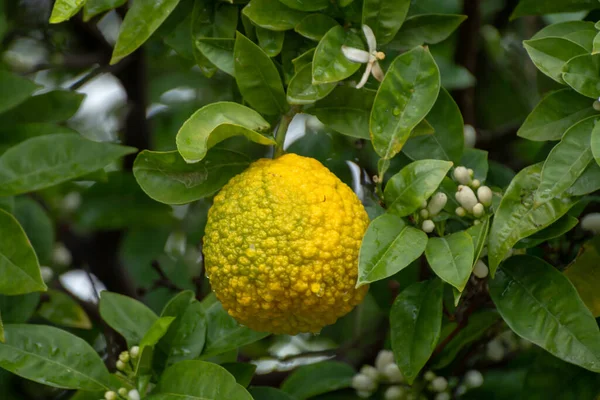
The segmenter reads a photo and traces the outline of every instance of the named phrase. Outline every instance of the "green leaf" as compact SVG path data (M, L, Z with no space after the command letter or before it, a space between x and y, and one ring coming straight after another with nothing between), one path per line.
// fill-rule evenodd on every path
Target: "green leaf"
M367 25L372 29L376 37L378 46L381 46L391 41L396 35L407 15L411 0L365 0L363 4L362 15L362 24Z
M485 182L488 172L489 167L488 160L488 152L483 150L472 148L468 148L464 150L464 151L459 164L466 167L474 170L474 179L480 180L480 182Z
M15 107L11 108L10 113L5 113L0 116L0 122L2 126L24 123L60 122L65 121L72 117L78 110L85 96L85 95L72 91L55 90L30 97Z
M257 367L255 364L236 362L229 363L225 363L220 365L234 376L238 384L244 387L248 387L254 375L254 373Z
M518 136L531 140L537 141L558 140L562 137L567 130L576 123L588 117L599 114L593 108L590 99L580 95L568 87L548 94L535 108L529 115L517 133Z
M278 0L282 3L291 8L302 11L317 11L322 10L328 7L331 1L328 0Z
M283 31L292 29L303 19L306 14L304 12L293 9L283 4L283 2L270 0L251 0L242 12L246 16L256 25L266 29L278 31Z
M598 32L594 38L593 40L592 49L592 54L594 55L600 53L600 32Z
M252 395L255 400L295 400L295 398L291 396L282 390L271 387L265 386L252 386L249 390L250 394Z
M356 287L390 277L408 266L424 252L428 238L424 232L406 224L402 218L392 213L385 213L371 222L363 239L359 257L359 274Z
M152 374L152 368L154 348L160 340L164 337L175 318L173 317L158 317L144 335L139 344L140 351L140 355L135 367L135 376L148 375Z
M207 105L195 112L183 125L177 134L176 140L178 150L187 163L195 163L201 161L206 155L209 149L225 139L235 136L244 136L254 142L266 145L275 144L272 139L257 132L267 130L271 125L255 111L240 104L228 102L218 102Z
M269 30L261 27L256 27L256 33L259 43L259 45L269 57L275 57L281 52L283 45L285 34L286 32Z
M422 14L412 16L406 19L398 33L387 46L392 49L406 49L425 44L436 44L448 38L468 17L464 15L446 14Z
M1 311L0 314L0 343L5 343L6 339L5 340L4 329L4 325L2 320Z
M22 103L30 97L34 91L38 90L38 85L31 81L3 70L0 70L0 92L10 94L0 97L0 113L3 113L12 108Z
M296 73L304 66L311 63L313 59L315 50L317 48L311 48L299 56L291 60L294 68L294 72Z
M408 157L414 160L432 159L436 159L452 161L456 163L460 161L464 147L464 124L460 109L446 89L442 88L437 99L435 104L427 116L426 121L431 124L434 129L433 134L419 137L411 137L404 146L403 151Z
M212 38L201 38L196 40L196 46L198 50L209 62L224 72L232 76L235 76L234 62L234 53L233 55L235 41L234 39Z
M11 148L0 156L0 196L9 196L43 189L96 171L123 156L135 152L134 148L104 143L93 142L77 135L67 134L56 134L37 137L25 141Z
M341 389L350 387L352 379L356 372L349 364L333 361L326 361L308 365L302 366L295 370L281 385L281 389L296 399L303 400L311 397Z
M86 0L84 7L84 21L89 21L93 17L106 11L108 11L119 7L126 3L127 0Z
M375 98L376 92L368 89L357 89L347 86L338 86L325 98L315 103L315 107L305 111L314 115L323 123L329 127L342 134L352 137L365 139L369 140L369 118L372 106Z
M546 26L535 34L531 39L538 39L548 37L558 37L570 40L578 44L590 52L592 51L593 40L596 35L596 30L592 22L584 21L566 21Z
M542 260L531 256L523 255L512 257L505 261L497 273L495 278L489 282L491 297L504 320L516 334L536 344L555 356L564 360L595 372L600 372L600 334L597 323L567 278L553 267Z
M40 306L38 310L39 315L54 324L71 328L88 329L92 329L92 324L84 309L70 296L62 292L54 290L50 290L46 293L46 297Z
M573 196L580 196L595 192L595 191L600 189L600 166L596 163L591 163L586 169L579 177L575 182L567 191L567 193Z
M5 324L18 324L27 322L34 314L38 306L40 299L40 295L37 291L23 295L9 296L0 295L0 310L2 313L2 317Z
M185 310L177 322L173 325L174 329L165 338L164 344L168 351L167 366L185 360L196 359L201 355L205 345L207 332L207 322L214 323L206 318L203 305L195 300Z
M147 195L155 200L168 204L186 204L213 195L231 178L246 169L251 161L243 154L227 150L214 148L210 151L201 162L193 164L187 164L177 151L163 152L144 151L138 154L133 167L133 172L138 183Z
M484 334L493 326L497 323L500 318L499 314L494 311L484 311L475 313L469 317L467 325L457 333L444 348L440 354L434 360L433 366L437 369L444 368L452 363L461 350L467 346L481 339Z
M396 362L408 383L412 384L421 370L429 359L434 350L440 336L443 307L443 284L441 280L435 279L428 281L415 283L406 288L396 297L390 313L391 337L391 342Z
M16 198L14 210L13 214L20 224L34 249L39 261L43 265L47 265L51 264L54 247L55 237L55 229L54 224L50 217L42 206L32 198L23 196Z
M68 389L79 389L93 391L108 390L110 383L110 375L103 362L92 347L82 339L65 331L50 326L32 325L8 325L4 325L6 342L0 345L0 367L24 378L49 386Z
M312 62L299 69L299 70L291 80L288 86L287 95L287 100L289 104L303 105L307 104L311 104L325 97L335 89L337 83L315 84L312 83Z
M172 366L165 371L161 377L158 384L147 399L152 400L172 400L185 399L220 400L224 399L233 400L252 400L252 398L243 386L237 384L234 377L225 369L217 364L201 361L183 361Z
M330 29L323 37L316 48L313 60L313 82L318 84L331 83L341 81L351 76L360 68L362 64L350 61L345 56L342 51L342 46L347 46L359 49L364 49L363 43L359 36L352 30L346 30L342 27L338 25Z
M565 65L563 71L563 78L566 83L578 92L585 96L595 99L600 98L600 54L586 54L570 59Z
M223 353L257 341L267 336L269 333L257 332L252 330L240 324L224 310L220 302L216 301L205 309L206 320L210 322L207 328L206 343L202 356L207 357Z
M418 209L424 201L428 199L436 190L452 166L452 162L437 160L422 160L415 161L405 167L398 173L391 177L385 187L384 194L384 199L390 210L401 216L405 216L410 214Z
M429 51L422 47L418 47L397 57L390 66L378 90L370 117L370 133L375 151L383 158L390 159L400 151L408 139L412 130L421 122L430 111L434 105L440 89L440 76L438 68Z
M575 200L563 194L543 204L534 205L534 196L540 182L542 165L538 163L524 169L517 174L507 189L497 209L491 228L488 246L488 256L490 272L493 276L499 264L512 247L520 240L537 232L552 224L561 217L575 204Z
M534 247L548 240L559 237L570 231L572 229L579 223L578 219L566 214L551 225L544 229L526 238L519 241L515 246L515 248L529 248Z
M285 112L287 108L283 86L279 73L273 62L270 58L260 47L238 32L236 38L234 50L234 65L236 81L242 95L244 99L254 108L261 113L271 115L279 114Z
M600 252L598 249L598 239L593 239L585 244L575 260L568 267L564 272L564 274L578 291L580 297L592 313L595 318L600 317L600 296L598 289L600 282Z
M42 279L37 257L31 244L22 228L14 217L10 214L0 209L0 294L13 295L23 294L36 291L45 291L47 288Z
M471 237L473 244L474 251L473 256L473 267L479 259L483 249L487 243L487 241L490 223L490 218L482 219L480 224L471 226L466 231Z
M540 183L534 199L535 203L543 203L559 195L571 187L593 159L592 150L590 147L590 141L592 134L592 130L596 130L595 126L597 117L593 116L581 121L569 128L558 145L556 145L549 154L543 166Z
M167 18L179 3L179 0L157 0L153 1L137 1L133 2L126 15L121 26L118 38L113 53L110 64L115 64L139 48L159 27Z
M155 313L139 301L120 294L103 291L101 294L99 308L100 314L106 323L125 338L129 347L139 344L146 333L152 326L158 318Z
M50 23L60 23L68 20L79 12L79 11L83 6L86 0L56 0L50 18Z
M316 41L320 41L331 28L339 25L336 20L324 14L310 14L305 17L295 26L294 30L299 34L306 38Z
M519 18L519 17L531 15L538 15L556 13L560 13L580 11L590 10L598 7L598 3L594 0L569 0L565 1L561 0L551 0L547 1L531 0L521 0L511 15L511 19Z
M592 154L597 163L600 165L600 127L597 123L597 119L593 121L590 121L590 124L586 125L586 127L590 127L587 125L593 124L593 127L591 133L590 144ZM587 149L587 142L584 143ZM579 177L580 173L578 176Z
M450 284L462 292L468 281L472 271L474 255L474 247L472 237L466 231L460 231L444 237L433 237L428 240L425 252L426 258L433 271L444 281Z
M587 53L585 49L579 45L569 40L556 37L546 37L546 38L527 40L523 42L524 46L533 62L540 71L557 82L563 84L565 83L562 76L563 66L574 57Z

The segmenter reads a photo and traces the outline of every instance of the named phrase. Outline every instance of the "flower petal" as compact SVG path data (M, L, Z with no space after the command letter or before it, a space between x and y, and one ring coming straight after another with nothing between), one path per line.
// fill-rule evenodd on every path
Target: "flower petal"
M383 80L385 75L378 62L374 62L373 64L372 71L373 76L380 82Z
M372 67L373 67L373 63L368 63L364 73L360 81L356 86L356 89L359 89L363 87L366 83L371 73Z
M347 46L343 45L342 47L342 51L345 57L349 60L355 62L361 63L365 63L369 62L370 58L370 54L366 51Z
M376 51L377 47L376 38L373 31L372 30L368 25L362 25L363 32L367 41L369 52L372 53Z

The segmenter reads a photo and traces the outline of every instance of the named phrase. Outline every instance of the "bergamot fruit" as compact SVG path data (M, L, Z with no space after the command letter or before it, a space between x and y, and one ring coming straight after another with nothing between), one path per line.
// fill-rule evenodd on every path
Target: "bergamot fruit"
M333 323L360 303L369 288L365 286L355 289L358 271L358 257L360 245L369 221L366 211L353 191L317 160L292 154L288 154L276 159L261 159L250 165L248 169L231 179L214 199L214 203L209 211L204 240L204 250L206 274L216 295L230 315L242 324L258 331L292 335L302 332L318 332L325 326Z

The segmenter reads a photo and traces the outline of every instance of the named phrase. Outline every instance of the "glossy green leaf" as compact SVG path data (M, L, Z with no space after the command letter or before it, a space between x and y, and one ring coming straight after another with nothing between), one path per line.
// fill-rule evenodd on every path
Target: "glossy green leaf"
M1 309L0 311L0 343L4 343L6 341L4 333L4 325L2 320Z
M244 387L248 387L254 375L254 373L257 367L255 364L248 363L234 362L226 363L220 365L227 370L231 374L235 377L237 383Z
M20 123L28 123L26 124L49 122L60 122L65 121L72 117L79 109L85 97L85 95L72 91L58 90L54 90L30 97L11 109L9 113L0 114L0 123L2 126L13 125Z
M302 366L295 370L281 385L281 389L296 399L303 400L311 397L341 389L350 387L352 379L356 372L349 364L333 361L326 361L314 364Z
M13 214L20 224L34 249L39 261L41 265L50 265L55 243L55 228L52 220L44 208L40 204L30 197L20 196L15 199L15 202Z
M310 14L305 17L295 26L294 30L299 34L306 38L316 41L320 41L331 28L339 25L337 21L329 16L324 14Z
M369 118L372 106L375 98L376 92L368 89L357 89L347 86L337 86L330 95L316 103L314 108L306 110L306 112L313 114L324 124L338 132L351 137L366 139L370 139L369 130Z
M235 382L235 378L225 369L219 365L207 362L193 360L195 361L183 361L172 366L165 371L161 377L158 384L147 399L152 400L176 400L185 399L220 400L224 399L233 400L252 400L252 396L248 393L244 387Z
M133 167L133 172L139 185L152 199L168 204L184 204L213 195L231 178L246 169L251 161L245 155L232 151L215 148L208 152L201 162L188 165L177 151L163 152L144 151L138 154Z
M484 247L487 243L488 234L490 225L490 218L487 218L480 220L482 222L477 225L474 225L467 229L466 231L471 237L473 244L474 253L473 254L473 267L479 259Z
M42 317L56 325L73 328L86 329L92 329L92 324L84 309L70 296L62 292L54 290L49 290L46 294L44 300L38 310L38 314Z
M209 149L225 139L235 136L244 136L254 142L266 145L275 144L272 139L260 133L270 127L269 123L257 112L240 104L227 102L218 102L207 105L195 112L183 125L177 134L176 140L178 150L187 163L197 163L205 157Z
M79 12L79 11L83 6L86 0L57 0L54 4L50 18L50 23L60 23L68 20Z
M493 276L499 264L512 247L520 240L537 232L552 224L561 217L575 204L575 200L564 194L538 206L534 204L534 196L540 182L542 168L542 164L535 164L524 169L517 174L507 189L498 207L491 227L488 248L488 256L490 272Z
M390 277L408 266L424 252L428 237L423 231L406 224L402 218L392 213L386 213L372 221L363 239L359 257L359 274L356 287Z
M126 3L127 0L86 0L84 7L84 20L86 21L90 20L94 16L121 6Z
M192 12L192 36L194 39L207 38L224 38L233 39L235 34L238 23L239 11L237 7L232 5L218 3L211 0L195 0Z
M442 88L434 106L429 113L426 120L434 129L433 134L419 137L412 137L408 140L403 148L403 152L410 158L414 160L433 159L447 160L456 163L460 161L464 147L464 126L463 119L457 104L446 90Z
M600 294L598 290L600 283L600 252L597 247L598 243L598 238L585 243L582 250L574 261L563 273L570 281L577 290L581 298L592 313L595 318L600 317Z
M0 295L0 310L2 313L2 317L5 324L19 324L27 322L34 314L38 306L40 299L40 293L36 292L32 292L24 295L8 296Z
M320 41L315 51L313 62L313 82L321 84L326 83L332 83L344 80L354 74L360 68L362 64L350 61L345 57L342 51L342 46L347 46L362 49L364 48L363 42L357 34L352 30L346 30L342 27L338 25L329 30Z
M466 15L446 14L418 14L410 17L406 19L398 33L387 46L392 49L409 49L421 45L438 43L448 38L460 25L463 21L467 19Z
M588 117L598 114L593 108L590 99L581 95L569 88L565 88L557 91L552 92L543 99L529 115L517 133L521 137L531 140L539 141L554 140L559 140L569 128L578 122Z
M402 25L407 15L411 0L364 0L362 12L362 24L367 25L373 30L379 46L386 44L392 40Z
M289 7L283 4L283 2L271 0L251 0L243 10L243 14L249 18L254 24L263 28L278 31L283 31L292 29L307 15L303 12Z
M100 298L99 310L103 320L111 327L125 338L129 347L139 344L146 333L152 326L158 318L154 312L140 302L134 299L120 294L103 291Z
M532 0L521 0L511 15L511 19L529 15L536 15L571 12L587 10L598 8L598 3L594 0L550 0L546 1Z
M25 141L11 148L0 156L0 196L9 196L42 189L91 173L128 154L135 152L134 148L105 143L93 142L77 135L67 134L57 134L37 137Z
M4 325L6 342L0 345L0 367L24 378L49 386L68 389L79 389L92 391L99 390L108 390L110 383L110 375L102 360L91 346L81 338L62 330L50 326L32 325L8 325Z
M444 281L452 285L460 291L463 291L468 281L472 271L474 255L474 247L472 237L466 231L460 231L444 237L433 237L428 240L425 252L426 258L433 271Z
M466 167L474 170L474 174L473 178L478 180L481 182L486 182L489 167L488 160L488 152L480 149L470 148L466 148L464 151L459 164Z
M593 23L588 21L566 21L549 25L537 32L531 39L536 39L548 37L558 37L570 40L578 44L590 52L592 51L593 40L596 35L596 30Z
M127 13L123 21L110 63L115 64L139 48L159 27L168 17L178 4L180 0L157 0L153 1L137 1L132 4Z
M600 165L600 127L597 123L597 119L593 119L595 120L590 123L593 123L593 127L591 132L590 145L592 154L597 163ZM590 124L586 124L586 128L590 128ZM582 137L583 140L583 134ZM584 144L587 145L587 143Z
M597 324L590 311L579 297L578 293L566 277L553 267L542 260L531 256L522 255L512 257L505 261L497 273L495 278L489 282L491 297L504 320L516 334L536 344L555 356L564 360L595 372L600 372L600 332Z
M282 3L291 8L302 11L317 11L322 10L328 7L331 1L328 0L278 0Z
M291 80L288 86L287 93L287 100L289 104L302 105L311 104L325 97L335 89L337 83L315 84L312 83L312 63L310 63L301 68Z
M311 63L313 59L315 50L317 48L312 48L303 53L299 56L291 60L294 68L294 72L296 73L304 66Z
M435 358L433 364L436 369L446 368L456 357L462 349L482 338L487 331L499 321L500 315L494 311L481 311L470 316L465 327L458 332L443 349L441 353Z
M23 294L36 291L45 291L47 288L42 279L37 257L33 248L21 226L15 218L10 214L0 209L0 294L13 295Z
M530 236L519 241L515 246L515 248L529 248L534 247L548 240L562 236L576 226L579 222L579 220L567 214L562 217L552 224L544 229Z
M206 341L203 353L204 357L220 354L257 341L267 336L269 333L256 332L240 324L224 310L220 302L216 301L205 309L206 320L210 322L207 328Z
M202 304L195 301L189 305L174 326L175 330L166 337L165 345L168 347L168 356L167 363L168 365L176 363L180 361L193 359L197 358L201 355L205 345L207 332L207 321Z
M253 386L248 390L255 400L295 400L295 398L283 391L279 389L271 387L265 386Z
M573 196L580 196L595 192L595 191L600 190L600 166L596 163L591 163L586 169L579 177L575 182L567 191L567 193Z
M278 71L270 57L259 47L242 34L238 32L236 38L234 50L234 66L236 81L243 97L251 106L261 113L271 115L279 114L285 111L287 107L283 85Z
M571 87L581 94L594 99L598 99L600 96L600 54L585 54L571 59L565 64L562 75L565 82Z
M428 199L436 190L452 166L452 162L437 160L422 160L415 161L405 167L391 178L385 186L384 195L384 199L390 210L401 216L405 216L410 214L418 209L424 201Z
M598 32L594 38L592 46L592 54L594 55L600 53L600 32Z
M162 316L156 319L144 335L139 344L140 355L135 366L135 376L148 375L152 373L152 369L154 348L157 344L165 335L175 319L174 317L166 317Z
M201 38L196 40L196 47L208 61L218 68L231 76L235 76L234 59L234 47L235 41L234 39L212 38Z
M577 179L584 171L593 159L592 150L590 146L590 141L592 134L592 130L600 131L595 128L597 117L593 116L581 121L569 128L560 141L552 150L544 163L542 171L540 183L534 199L535 203L543 203L554 198L572 186Z
M23 141L34 137L52 134L64 134L68 133L73 134L77 134L77 132L65 126L52 124L52 123L24 123L20 124L13 124L6 126L0 126L0 153L2 153L11 147Z
M425 117L435 104L440 88L440 76L438 68L433 58L428 50L422 47L418 47L397 57L391 64L377 93L370 117L370 133L374 149L381 157L389 159L401 151L411 132Z
M0 97L0 114L20 104L30 97L37 88L38 90L38 85L31 81L3 70L0 70L0 92L10 94Z
M428 281L415 283L405 289L396 297L390 313L391 342L396 362L408 383L412 384L421 370L429 359L434 350L440 336L443 307L442 303L443 295L443 284L441 280L436 279Z
M259 45L269 57L275 57L281 52L284 40L285 33L281 31L275 31L259 27L256 27L256 33L258 40Z
M540 71L557 82L563 84L565 83L562 76L563 67L572 58L586 53L585 49L579 45L567 39L555 37L546 37L546 38L527 40L523 42L524 46L533 62Z

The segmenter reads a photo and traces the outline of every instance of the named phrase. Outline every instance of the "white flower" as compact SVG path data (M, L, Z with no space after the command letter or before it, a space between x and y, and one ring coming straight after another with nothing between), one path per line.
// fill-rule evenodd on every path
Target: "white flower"
M459 166L454 169L453 174L453 175L457 182L463 185L467 185L471 183L471 177L467 168L463 166Z
M394 383L398 383L403 382L404 378L398 366L394 363L387 365L384 370L383 373L389 381L389 382Z
M131 358L135 359L139 356L140 348L137 346L133 346L130 350L130 354Z
M456 199L464 209L468 212L472 212L475 205L478 204L478 200L475 194L471 188L467 186L463 185L459 185L458 190L456 194Z
M473 269L473 273L477 278L482 279L488 276L489 270L486 264L480 259L479 259L475 265Z
M343 45L342 48L342 52L348 60L355 62L367 64L366 69L360 81L355 88L359 89L362 88L366 83L371 74L379 81L381 82L385 75L378 62L379 61L385 59L385 53L376 50L377 45L375 36L371 28L364 24L362 27L368 46L368 52L363 50Z
M483 216L485 212L485 209L483 205L484 204L478 203L473 206L473 212L474 216L478 218Z
M382 374L387 365L394 363L394 356L392 351L388 350L381 350L378 354L375 361L375 366Z
M421 229L426 233L431 233L435 229L435 225L433 221L428 219L428 220L423 221Z
M484 379L483 376L480 371L474 370L469 370L465 375L465 385L469 388L475 388L480 387L483 383Z
M376 390L377 386L377 382L375 381L365 374L359 373L354 376L352 380L352 384L351 384L353 388L359 391L367 391L371 392Z
M367 376L376 381L379 379L380 374L378 370L374 367L370 365L365 365L360 369L360 374L366 375Z
M477 189L477 196L479 200L479 202L486 206L490 206L492 204L492 200L493 194L491 190L488 186L482 186Z
M134 390L129 391L128 396L129 399L132 400L141 400L140 395L138 391L134 389Z
M427 210L428 210L430 215L433 216L437 215L445 206L447 202L447 198L446 194L439 192L438 191L431 199L428 205Z

